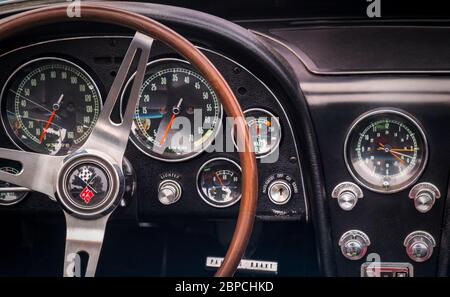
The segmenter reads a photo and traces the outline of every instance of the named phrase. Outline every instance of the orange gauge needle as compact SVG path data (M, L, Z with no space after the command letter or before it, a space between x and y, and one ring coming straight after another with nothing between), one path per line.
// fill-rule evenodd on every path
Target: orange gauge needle
M39 141L41 144L43 140L47 132L47 131L51 124L53 120L56 115L56 110L54 110L51 114L47 121L43 131L40 136Z
M56 115L56 113L60 108L61 103L64 96L62 93L56 104L53 105L53 110L50 116L47 121L43 131L42 132L39 139L39 141L41 144L53 120Z
M413 152L418 150L416 149L391 149L391 151L398 152Z
M224 187L224 184L222 180L218 174L217 173L216 171L215 175L221 186Z
M177 115L179 114L181 105L183 101L183 98L181 98L176 106L173 107L173 114L165 131L159 143L161 145L163 144L166 138L171 127L176 116Z
M166 138L171 127L176 116L177 115L173 114L165 131L159 143L161 146L164 143L165 139Z
M257 121L256 123L255 121L256 135L259 136L260 132L259 126Z
M398 156L393 152L390 152L392 156L393 156L403 164L405 164L405 161Z

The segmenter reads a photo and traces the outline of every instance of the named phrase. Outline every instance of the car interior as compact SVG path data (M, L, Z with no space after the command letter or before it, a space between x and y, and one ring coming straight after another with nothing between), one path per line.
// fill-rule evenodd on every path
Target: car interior
M194 1L40 1L7 0L0 3L0 215L1 231L0 276L201 277L223 276L228 277L441 277L449 274L450 238L449 180L450 166L450 61L449 22L444 18L430 18L424 10L419 17L396 17L397 10L383 17L390 5L387 0L359 1L349 6L326 0Z

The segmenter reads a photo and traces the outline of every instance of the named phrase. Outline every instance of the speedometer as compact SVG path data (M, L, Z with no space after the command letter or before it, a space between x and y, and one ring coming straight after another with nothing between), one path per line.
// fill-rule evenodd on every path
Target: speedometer
M378 109L361 116L353 125L347 137L345 148L345 158L351 174L360 184L371 190L382 193L390 193L397 192L413 184L420 176L425 168L428 152L426 138L424 133L418 122L409 115L401 111L389 109Z
M98 118L102 103L99 91L93 79L79 66L69 61L58 58L51 57L33 60L21 66L11 75L2 92L2 120L6 130L13 142L23 149L29 149L36 152L53 155L63 155L72 152L83 144L92 130Z
M136 109L134 122L132 127L131 140L142 152L156 159L175 162L185 160L196 156L208 147L214 139L220 128L222 119L222 106L212 88L208 83L189 63L176 59L160 59L149 64ZM127 98L131 84L129 83L124 93L123 99Z

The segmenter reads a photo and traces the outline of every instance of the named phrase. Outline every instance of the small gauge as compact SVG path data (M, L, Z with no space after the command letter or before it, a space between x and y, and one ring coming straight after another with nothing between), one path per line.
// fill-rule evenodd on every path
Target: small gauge
M244 113L248 125L254 151L257 158L262 158L274 152L279 146L282 134L280 124L278 118L271 113L263 109L258 108L254 108L245 111ZM237 148L236 137L233 132L234 137L233 138L235 145Z
M29 191L25 191L20 188L16 188L16 187L5 182L0 181L0 205L7 206L16 204L23 200L27 195ZM19 172L18 170L12 167L2 167L0 170L10 173L14 174L18 174ZM14 191L8 191L8 189L13 189L11 188L15 188L17 189Z
M390 109L377 109L361 116L352 126L345 142L345 158L349 171L358 183L373 191L383 193L391 193L401 191L417 181L425 168L428 155L427 142L424 132L416 120L406 113Z
M205 163L201 168L197 176L197 188L200 195L205 202L212 206L219 208L223 208L231 206L238 202L241 197L241 169L239 165L233 161L225 158L216 158Z

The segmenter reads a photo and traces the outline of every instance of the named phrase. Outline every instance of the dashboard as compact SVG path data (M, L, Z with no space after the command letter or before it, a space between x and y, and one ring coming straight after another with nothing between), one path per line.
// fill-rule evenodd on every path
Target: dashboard
M137 211L141 220L167 214L229 217L235 215L241 195L240 167L237 163L238 157L237 143L232 124L227 122L221 103L208 83L191 65L163 44L155 44L142 88L126 156L130 174L130 196L147 197L138 201ZM80 36L75 38L63 38L30 45L3 55L2 59L5 66L1 104L3 129L2 142L23 150L52 155L67 155L81 146L89 135L99 116L107 90L112 82L131 38L126 36ZM273 219L307 220L307 210L302 178L292 126L279 100L270 88L243 66L221 54L207 49L202 49L231 83L242 105L249 125L255 150L260 166L261 180L266 184L260 193L267 198L260 200L259 216ZM2 204L13 205L20 202L17 207L26 207L26 199L20 188L18 193L4 191ZM117 107L115 118L120 118L133 74L123 92L121 106ZM270 194L270 189L279 184L286 200ZM1 164L5 170L20 171L11 164ZM219 134L225 136L221 143L215 141ZM80 48L89 48L88 52L80 53ZM195 118L195 111L199 111L200 118ZM52 53L56 47L59 54Z
M189 38L211 61L227 81L243 109L257 159L259 175L257 220L263 222L295 223L312 227L315 233L303 242L314 244L322 276L374 276L372 262L380 266L382 276L447 276L448 270L450 225L448 207L450 128L447 124L450 110L449 59L450 43L444 38L450 29L447 24L437 26L405 22L396 24L336 21L315 22L284 20L236 20L232 22L196 11L153 4L119 3L115 5L155 18ZM237 217L242 190L237 138L218 97L209 84L194 67L165 44L155 41L141 90L123 166L126 173L126 193L113 219L130 219L146 224L169 218L187 218L195 220L229 220ZM132 38L131 31L113 26L67 23L58 28L46 26L29 30L0 44L0 112L1 116L0 141L3 147L54 155L66 155L83 145L99 117L105 99ZM26 189L0 182L0 213L59 213L55 204ZM122 100L112 117L120 121L134 75L129 75L127 86L121 91ZM0 170L20 172L17 164L0 159ZM371 44L370 36L378 36L384 46ZM79 193L89 201L89 193Z

